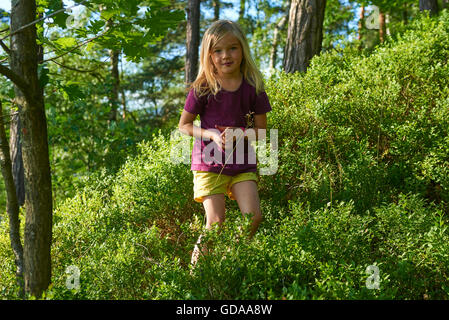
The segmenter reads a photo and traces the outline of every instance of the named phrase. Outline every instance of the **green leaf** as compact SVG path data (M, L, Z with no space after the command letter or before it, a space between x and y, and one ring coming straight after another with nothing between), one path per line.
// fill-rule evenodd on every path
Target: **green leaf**
M72 37L63 37L56 40L55 43L59 45L63 48L67 48L75 46L77 43L76 39Z
M61 28L67 28L67 23L66 23L69 16L69 15L64 12L61 12L52 17L55 24Z

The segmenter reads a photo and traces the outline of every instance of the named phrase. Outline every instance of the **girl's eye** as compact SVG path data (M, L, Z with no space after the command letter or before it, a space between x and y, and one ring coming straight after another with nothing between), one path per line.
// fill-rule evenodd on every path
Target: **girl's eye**
M221 51L221 49L217 49L213 51L216 53L220 53Z

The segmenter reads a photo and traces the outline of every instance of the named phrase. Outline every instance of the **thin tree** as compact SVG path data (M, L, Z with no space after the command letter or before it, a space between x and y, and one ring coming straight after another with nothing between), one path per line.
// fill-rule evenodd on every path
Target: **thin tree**
M2 103L0 100L0 157L2 174L5 184L6 193L7 197L6 208L9 220L10 236L11 247L13 251L15 260L17 281L20 288L21 294L22 297L24 292L23 273L23 247L21 242L20 231L19 206L12 171L12 166L9 147L4 123L5 119L3 112Z
M385 13L381 11L379 11L379 38L381 43L383 43L385 41L386 29L386 24Z
M187 85L191 83L195 80L198 71L200 35L200 0L188 0L188 5L186 9L187 13L186 45L185 77L185 80Z
M289 13L289 19L287 35L287 41L284 53L284 72L291 73L298 71L305 72L310 64L310 60L316 55L320 53L322 47L324 14L325 12L326 0L292 0Z
M10 38L9 60L10 68L0 65L0 73L10 79L16 87L16 103L21 106L19 115L22 126L22 152L25 182L25 227L23 257L23 270L25 291L33 296L40 297L51 281L51 259L50 254L52 231L52 194L48 144L47 127L44 104L43 91L40 84L37 70L39 49L36 43L37 36L34 21L36 17L36 0L22 0L14 1L11 9ZM3 42L2 47L7 47Z
M273 39L270 57L270 61L269 65L271 70L274 70L276 66L277 60L277 53L280 35L280 31L283 29L285 24L286 24L287 18L286 16L283 16L280 20L275 26L274 34L273 35Z
M359 17L358 28L358 40L361 41L362 39L363 28L365 19L365 6L362 5L361 8Z
M220 6L221 8L220 1L218 0L212 0L212 4L214 11L214 21L216 21L220 19Z

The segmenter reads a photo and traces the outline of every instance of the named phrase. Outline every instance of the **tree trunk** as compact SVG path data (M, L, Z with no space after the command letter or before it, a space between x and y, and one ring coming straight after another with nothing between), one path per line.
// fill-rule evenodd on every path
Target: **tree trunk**
M200 41L200 0L189 0L187 10L187 23L186 46L185 76L186 85L188 85L193 82L196 78L198 70L198 60L199 56L198 52Z
M19 116L22 124L22 151L25 181L25 213L26 211L24 242L24 279L26 292L39 298L50 283L51 277L51 258L50 254L52 229L52 196L50 166L49 161L47 127L42 89L39 82L37 70L38 54L38 47L36 43L36 27L33 25L11 36L11 50L10 61L11 71L26 84L21 83L20 90L16 90L16 99L18 104L22 106ZM11 33L36 19L36 5L35 0L13 0L11 7Z
M240 0L239 16L238 20L239 24L242 24L243 20L244 22L245 8L246 4L246 0Z
M311 59L316 55L320 53L322 47L324 15L325 11L326 0L292 0L290 8L287 38L287 41L284 53L284 70L288 73L292 73L296 71L305 72L309 65Z
M280 30L282 30L286 22L287 18L285 15L284 17L282 17L280 21L276 24L273 37L272 47L270 57L270 69L273 70L275 69L277 61L277 50L279 42L279 34Z
M385 15L383 12L379 12L379 38L381 43L383 43L385 40L386 28L385 19Z
M430 11L430 15L433 16L433 15L437 15L439 10L438 5L438 1L436 0L419 0L419 7L420 11Z
M442 5L443 9L448 8L449 8L449 0L443 0Z
M109 102L111 108L109 118L110 121L117 121L117 111L119 103L118 98L119 100L119 88L120 84L119 71L118 64L120 51L116 50L110 50L109 52L111 60L111 69L112 83L113 87L110 93Z
M121 99L123 108L123 113L122 118L125 119L126 119L127 113L127 105L126 96L123 88L121 88L120 91L121 95Z
M118 64L119 58L119 51L115 49L109 49L109 55L111 62L111 68L112 88L108 96L110 108L109 121L117 121L117 109L119 104L118 100L119 92L119 87L120 83L119 74ZM106 23L108 29L113 28L113 19L108 19ZM101 6L100 11L103 9Z
M362 39L362 35L364 23L365 15L365 7L363 6L362 5L359 18L358 27L358 40L360 41Z
M218 0L212 0L212 3L214 11L214 21L215 21L219 20L220 16L220 1Z
M19 114L22 108L18 104L18 113L14 113L11 117L10 130L10 158L12 162L12 173L14 181L16 193L17 201L18 199L19 206L23 206L25 201L24 171L23 165L21 141L20 133L22 128L20 119ZM19 89L15 87L16 95Z
M1 144L0 153L1 167L3 178L5 183L6 195L7 195L6 210L9 218L10 236L11 246L15 257L16 273L17 280L21 291L20 295L23 296L24 291L23 274L23 248L20 237L19 203L17 198L16 189L12 172L12 167L9 146L5 130L3 112L1 101L0 102L0 117L1 121L0 126L0 146Z
M408 24L408 8L407 3L404 3L403 6L402 15L402 19L404 24Z

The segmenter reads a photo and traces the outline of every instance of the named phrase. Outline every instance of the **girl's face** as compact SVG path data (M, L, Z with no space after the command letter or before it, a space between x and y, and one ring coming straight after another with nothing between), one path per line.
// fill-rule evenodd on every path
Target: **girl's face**
M228 33L218 42L215 45L212 49L210 54L213 64L217 71L218 76L223 77L236 77L240 76L240 67L242 60L242 49L241 45L239 41L232 33Z

